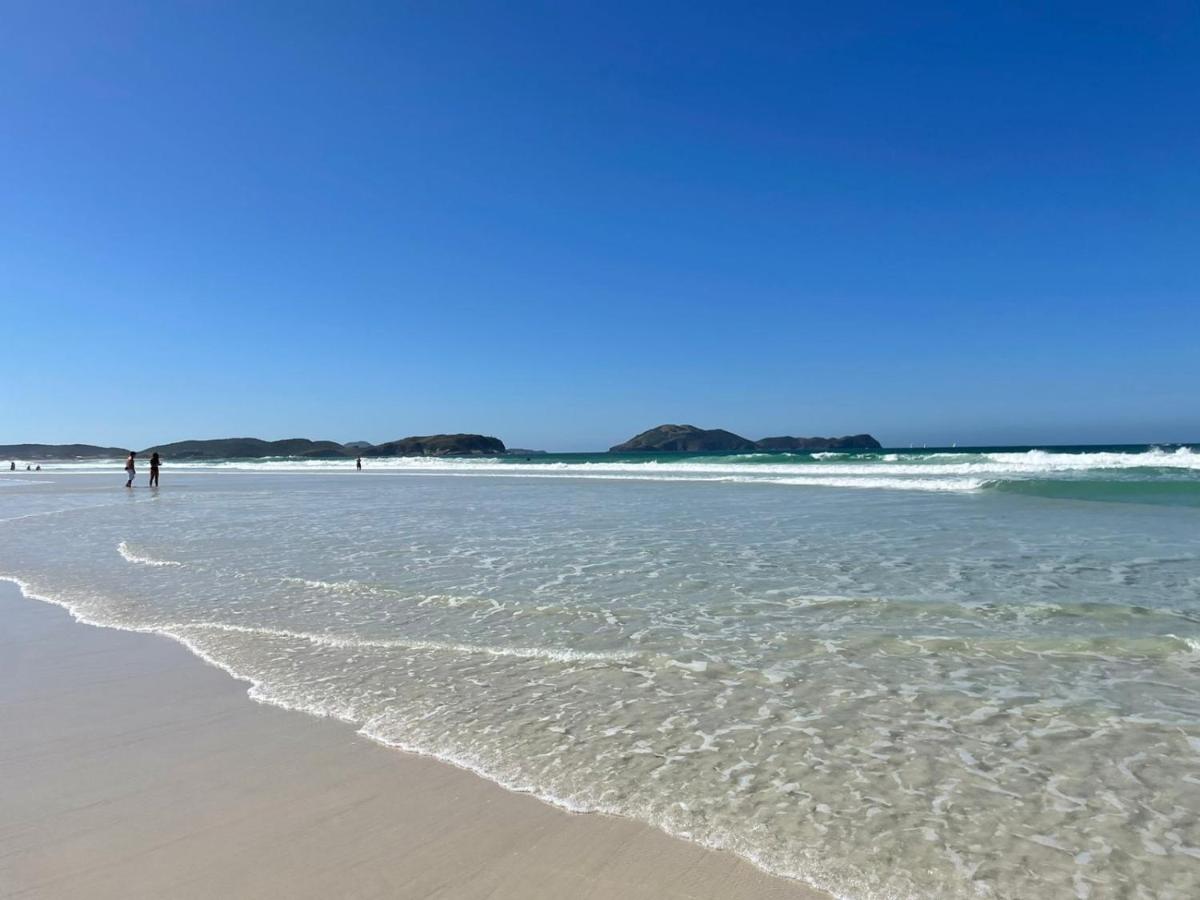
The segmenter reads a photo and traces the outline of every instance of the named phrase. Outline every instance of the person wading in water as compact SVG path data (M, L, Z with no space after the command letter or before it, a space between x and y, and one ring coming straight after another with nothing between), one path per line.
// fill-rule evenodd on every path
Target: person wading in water
M159 478L160 458L158 453L154 452L151 457L150 462L150 470L149 483L150 487L158 487L159 483Z
M131 488L136 474L135 459L136 453L131 451L125 463L125 470L127 475L126 488Z

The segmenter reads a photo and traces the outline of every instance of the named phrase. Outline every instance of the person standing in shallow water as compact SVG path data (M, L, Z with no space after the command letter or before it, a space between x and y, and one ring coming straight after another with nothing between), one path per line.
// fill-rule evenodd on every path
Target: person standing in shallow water
M131 450L125 464L125 471L127 475L126 488L131 488L136 474L135 459L136 453Z
M149 483L150 487L158 488L159 482L159 478L160 458L158 453L154 452L151 457L150 462L150 470Z
M362 459L360 455L356 460L356 470L361 472L362 468Z

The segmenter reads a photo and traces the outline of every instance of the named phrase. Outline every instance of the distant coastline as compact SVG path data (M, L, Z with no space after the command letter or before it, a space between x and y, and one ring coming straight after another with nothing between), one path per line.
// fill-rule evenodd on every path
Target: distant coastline
M189 440L158 444L136 451L140 456L158 452L163 458L182 460L249 459L288 457L317 459L403 457L489 456L545 454L543 450L509 448L497 437L473 433L458 433L407 437L376 444L363 441L341 442L295 438L271 441L248 437ZM775 437L753 441L722 429L702 429L689 425L660 425L610 448L609 452L702 452L815 451L841 449L881 449L880 443L869 434L832 438ZM0 445L0 457L28 460L77 460L118 458L127 454L130 449L86 444L25 444Z
M258 459L276 457L289 457L319 459L353 459L357 457L432 456L486 456L501 455L507 452L503 442L494 437L475 434L410 436L376 445L358 441L346 444L330 441L296 438L271 441L250 437L182 441L152 446L136 451L140 457L156 453L167 459L199 461L221 459ZM130 451L124 448L79 444L29 444L0 445L0 457L28 460L75 460L123 458Z
M254 438L235 438L185 441L155 445L136 452L141 457L157 451L163 458L183 462L201 462L223 460L260 460L278 458L329 460L364 458L450 457L535 458L676 455L803 454L829 452L885 452L898 454L1048 451L1072 453L1095 451L1140 452L1150 449L1200 448L1200 441L1151 441L1140 443L1053 443L883 446L870 435L823 438L774 437L753 441L720 429L705 430L684 426L659 426L603 451L562 451L508 447L499 439L475 434L415 436L377 444L360 441L342 443L299 438L271 441ZM81 462L122 459L130 452L128 448L77 443L67 444L22 443L0 445L0 460L20 460L22 464L44 462ZM687 430L683 438L671 437L665 429Z

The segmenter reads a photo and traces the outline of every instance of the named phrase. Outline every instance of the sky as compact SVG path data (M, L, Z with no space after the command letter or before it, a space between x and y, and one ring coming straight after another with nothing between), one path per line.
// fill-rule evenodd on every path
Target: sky
M1200 12L1194 3L918 3L495 2L0 2L0 442L82 442L121 446L231 436L384 441L415 433L482 432L531 449L600 450L661 422L727 428L750 437L873 432L885 445L1200 441Z

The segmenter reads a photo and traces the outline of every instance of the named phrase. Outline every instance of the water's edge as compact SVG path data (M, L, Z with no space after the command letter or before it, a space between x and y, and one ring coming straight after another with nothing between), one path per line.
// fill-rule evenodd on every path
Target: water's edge
M513 793L528 795L549 806L567 814L597 814L639 823L655 829L674 839L688 842L712 851L727 853L749 863L770 876L801 884L806 888L826 895L834 900L856 900L848 895L837 893L824 886L801 879L777 869L753 854L743 852L717 841L699 839L690 834L676 832L656 822L637 819L611 809L584 806L568 803L552 795L537 791L532 786L515 784L464 760L424 751L418 747L387 739L350 718L289 703L269 694L264 683L227 665L204 651L186 637L166 629L142 628L121 623L100 621L80 612L68 602L37 592L21 577L0 572L0 581L13 584L23 598L65 609L74 623L91 627L166 638L180 644L196 658L238 681L249 685L245 695L253 702L317 718L332 719L354 727L356 734L388 749L432 760L465 772Z

